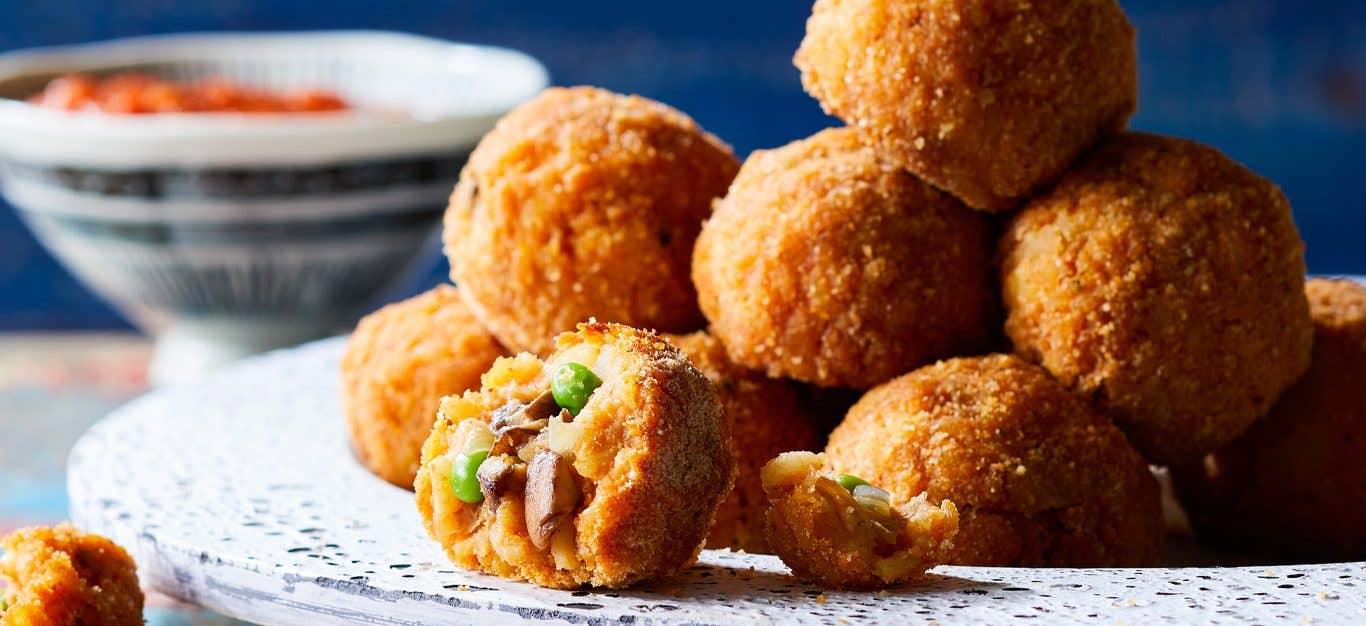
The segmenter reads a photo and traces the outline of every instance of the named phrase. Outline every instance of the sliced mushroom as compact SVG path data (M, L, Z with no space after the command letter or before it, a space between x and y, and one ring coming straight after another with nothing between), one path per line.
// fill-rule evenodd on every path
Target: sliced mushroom
M540 549L546 548L555 532L568 518L578 504L581 495L571 464L558 454L549 450L542 450L533 458L528 467L524 506L525 520L529 536L535 546Z
M490 416L490 428L496 430L498 424L506 422L511 416L520 412L527 404L514 399L509 401L502 406L494 410Z
M551 391L547 389L528 405L523 411L528 421L536 421L545 420L560 412L561 408L556 402Z
M513 431L523 431L533 434L540 432L547 425L549 418L560 411L550 391L545 391L530 403L524 403L514 400L495 410L491 417L490 427L496 437L501 437Z
M495 455L487 458L480 466L476 473L481 492L490 507L496 508L503 495L508 492L516 481L517 469L520 464L507 455Z

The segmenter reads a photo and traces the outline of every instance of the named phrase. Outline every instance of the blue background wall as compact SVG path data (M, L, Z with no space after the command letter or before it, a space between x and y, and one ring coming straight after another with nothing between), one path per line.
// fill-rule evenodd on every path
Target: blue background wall
M579 1L532 0L398 1L355 0L251 2L244 0L0 0L0 50L155 33L202 30L291 30L345 28L392 29L524 49L544 61L558 84L594 84L657 98L681 108L744 153L804 136L832 123L802 91L790 58L802 36L809 0ZM1366 48L1366 2L1357 0L1131 0L1123 2L1139 32L1141 103L1133 127L1186 136L1212 144L1282 185L1294 206L1314 273L1366 273ZM94 328L123 325L123 321L71 279L27 234L9 207L0 205L0 328ZM431 281L444 271L434 267Z

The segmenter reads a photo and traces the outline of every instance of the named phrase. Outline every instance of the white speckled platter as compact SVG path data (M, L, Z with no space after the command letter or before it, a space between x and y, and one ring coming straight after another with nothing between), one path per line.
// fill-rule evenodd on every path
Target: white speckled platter
M110 536L133 551L146 581L163 592L239 618L269 624L358 624L565 623L701 624L988 623L1034 620L1049 624L1100 623L1366 623L1366 563L1214 569L1079 570L942 567L927 584L879 593L829 593L791 580L780 560L770 557L707 550L682 579L665 587L614 592L548 590L454 569L423 531L410 495L364 472L351 456L340 411L336 372L343 341L334 339L250 360L197 383L160 390L123 407L87 434L72 452L69 470L72 517L77 524Z

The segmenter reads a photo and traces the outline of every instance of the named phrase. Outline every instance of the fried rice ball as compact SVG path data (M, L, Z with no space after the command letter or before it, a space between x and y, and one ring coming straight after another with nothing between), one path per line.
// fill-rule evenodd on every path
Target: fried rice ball
M833 466L888 490L898 505L925 491L931 502L947 499L956 504L960 515L954 563L964 565L1058 567L1122 567L1158 565L1165 532L1158 485L1141 457L1114 425L1054 380L1041 368L1009 354L947 360L912 372L868 392L832 434L826 451Z
M37 527L18 530L0 539L0 576L10 584L8 589L0 588L0 626L70 626L89 625L116 626L141 626L144 597L138 582L135 563L125 550L104 537L84 533L69 524L62 524L55 527Z
M1087 157L1050 192L1032 200L1010 223L1000 247L1003 296L1007 312L1006 331L1019 354L1040 364L1111 417L1149 461L1162 464L1192 460L1223 445L1244 432L1307 367L1313 332L1302 287L1305 270L1302 244L1285 197L1276 186L1208 147L1180 139L1132 133L1115 138Z
M785 452L762 467L762 481L771 505L767 513L767 531L776 552L799 579L825 586L844 589L887 587L921 578L928 568L948 562L959 527L959 515L954 503L946 500L934 506L923 492L896 507L891 506L889 494L852 476L841 476L828 471L826 455L807 452Z
M423 448L423 464L416 481L418 508L429 532L458 566L554 588L588 586L617 588L670 577L692 562L702 547L720 502L732 487L736 469L725 421L713 386L679 350L654 332L595 322L580 325L577 332L561 334L555 351L545 362L528 353L498 360L484 376L482 389L443 399L435 429Z
M474 312L509 349L545 354L552 349L554 336L590 318L671 332L690 332L704 325L688 275L694 241L715 197L722 196L739 166L730 148L674 108L646 99L584 87L550 89L506 115L480 143L463 171L446 214L444 241L452 278Z
M738 366L731 361L719 341L704 331L688 335L668 337L714 385L730 432L738 469L734 488L721 504L706 543L706 548L728 548L755 553L770 552L764 533L764 515L767 505L759 470L768 461L783 452L820 449L823 445L822 438L803 406L797 386L789 381L767 378L758 372Z
M987 219L889 163L850 128L829 129L775 150L755 152L746 162L699 237L692 267L702 309L731 358L743 366L827 387L870 387L934 359L979 349L987 336L995 300L991 264L992 237Z
M353 448L362 464L385 481L411 490L420 459L422 444L430 433L440 398L478 387L480 376L505 351L470 312L454 287L443 285L403 302L388 305L362 319L349 341L341 363L343 404Z
M1268 416L1256 423L1247 433L1201 461L1174 467L1171 475L1179 497L1201 538L1241 551L1294 560L1366 560L1366 419L1366 287L1352 281L1312 279L1305 286L1314 322L1315 337L1310 369L1276 403Z
M892 159L976 209L1003 210L1060 175L1078 156L1104 136L1124 128L1137 103L1135 32L1115 0L817 0L795 59L805 88L829 112L882 144Z

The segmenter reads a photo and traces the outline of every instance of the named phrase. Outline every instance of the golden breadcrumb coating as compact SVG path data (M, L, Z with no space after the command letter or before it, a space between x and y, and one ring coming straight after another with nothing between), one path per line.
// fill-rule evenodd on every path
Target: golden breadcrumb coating
M959 528L959 515L954 503L944 500L937 507L922 493L893 508L883 503L875 509L860 503L849 490L839 484L827 464L826 455L807 452L787 452L762 467L763 486L768 496L767 531L776 552L799 579L830 587L846 589L887 587L921 578L928 568L947 562L953 553L953 539Z
M1137 98L1135 33L1117 2L1108 0L817 0L795 59L805 87L828 111L881 143L890 156L927 181L950 192L975 209L1001 210L1060 175L1082 152L1108 134L1122 129L1135 109Z
M135 564L127 552L104 537L83 533L68 523L53 527L36 527L18 530L0 539L0 576L10 584L8 589L0 588L7 609L0 609L0 626L141 626L144 597L138 582Z
M1255 424L1248 432L1202 461L1174 467L1171 475L1179 497L1201 538L1241 551L1294 560L1350 561L1366 559L1366 385L1366 287L1352 281L1312 279L1305 286L1315 327L1313 354L1308 372L1279 399L1268 416Z
M655 333L614 324L588 323L558 338L556 351L544 362L529 353L499 359L483 377L483 389L444 399L435 429L423 448L423 463L416 482L418 507L429 532L457 565L548 587L571 588L586 585L617 588L670 577L692 562L702 547L718 506L732 486L736 470L726 424L712 384L675 347ZM524 447L501 457L514 462L523 455L535 458L552 451L570 464L561 470L578 490L572 514L555 528L546 546L538 546L528 523L532 471L510 472L509 487L498 499L470 505L456 498L450 485L452 463L467 424L496 424L493 414L513 401L530 406L547 391L553 372L568 361L585 365L603 381L577 416L562 424L558 415ZM556 477L556 495L563 485Z
M733 360L744 366L819 385L868 388L936 358L979 350L996 318L988 219L884 160L851 129L830 129L775 150L755 152L745 163L698 239L692 270L702 309Z
M1159 562L1165 532L1158 485L1143 460L1114 425L1063 388L1041 368L1009 355L953 359L917 370L868 392L831 436L826 452L834 466L891 492L896 503L926 491L931 502L947 499L956 504L961 518L954 564L991 566L1094 567L1152 566Z
M473 310L508 348L545 354L553 348L553 336L591 318L672 332L690 332L704 325L688 275L694 241L715 197L722 196L739 166L730 148L675 109L647 99L582 87L569 89L552 88L507 114L477 147L463 171L446 215L444 240L452 278Z
M433 427L440 398L478 387L481 374L505 351L466 307L455 288L443 284L409 300L384 307L362 319L350 339L341 363L343 405L353 446L361 463L386 481L410 490L420 461L421 447Z
M823 439L806 412L796 385L788 381L768 378L761 373L738 366L731 361L719 341L704 331L688 335L668 337L714 385L730 431L738 469L734 488L722 503L707 539L706 548L728 548L756 553L769 553L764 531L764 513L768 505L760 477L761 466L780 453L797 450L816 450L823 447Z
M1000 246L1003 295L1007 311L1006 331L1019 354L1041 364L1073 390L1091 399L1151 462L1162 464L1194 459L1225 444L1246 430L1307 367L1313 334L1302 286L1305 270L1303 248L1286 199L1279 189L1211 148L1179 139L1130 132L1109 141L1067 174L1053 190L1031 201L1011 222Z

